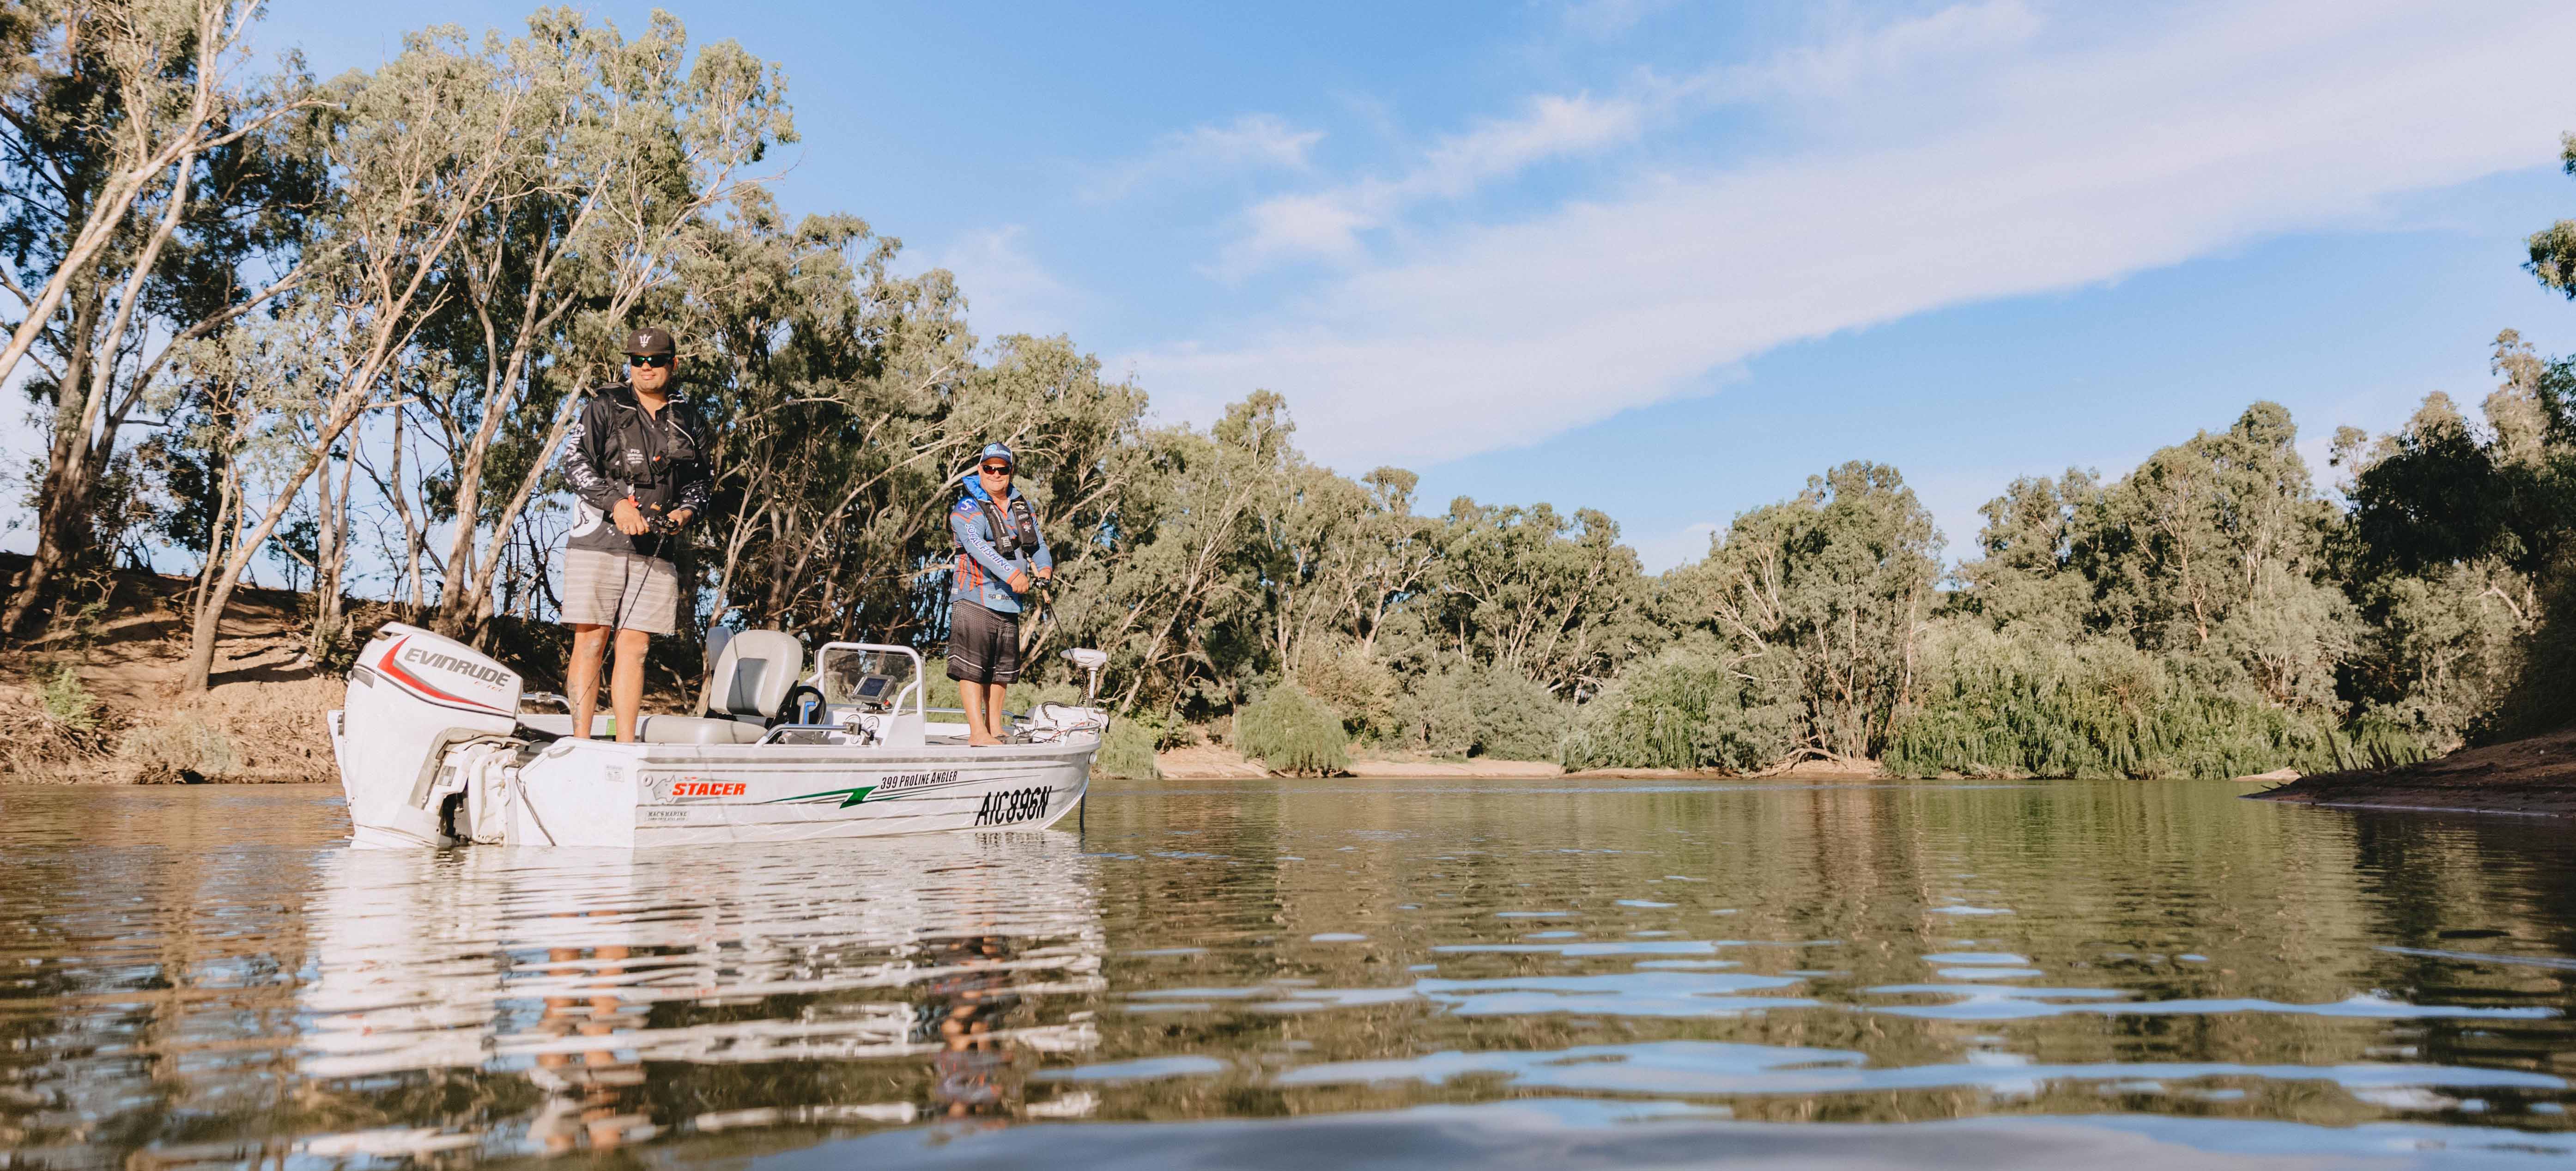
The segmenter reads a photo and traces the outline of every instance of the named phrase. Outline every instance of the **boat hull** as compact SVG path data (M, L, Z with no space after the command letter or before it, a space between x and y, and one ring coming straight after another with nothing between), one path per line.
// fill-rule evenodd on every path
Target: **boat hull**
M834 746L618 744L598 741L559 741L537 757L484 783L511 786L507 794L485 794L471 806L500 814L505 844L641 848L702 844L793 841L922 833L1037 830L1051 826L1073 811L1085 795L1096 738L1066 744L896 749ZM471 835L486 842L494 836L485 828Z

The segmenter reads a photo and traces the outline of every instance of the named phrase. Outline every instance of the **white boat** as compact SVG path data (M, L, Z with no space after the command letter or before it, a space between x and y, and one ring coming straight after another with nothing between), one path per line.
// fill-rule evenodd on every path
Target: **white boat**
M783 632L753 629L716 644L699 716L649 715L639 720L637 743L571 737L570 715L525 712L519 675L464 644L406 624L387 624L359 655L343 706L327 717L358 847L431 848L465 843L623 848L1048 827L1077 808L1109 716L1100 708L1042 702L1014 720L1011 744L969 747L964 723L929 721L919 653L897 645L833 642L818 649L806 674L802 644ZM1094 696L1105 654L1079 649L1065 654L1090 673Z

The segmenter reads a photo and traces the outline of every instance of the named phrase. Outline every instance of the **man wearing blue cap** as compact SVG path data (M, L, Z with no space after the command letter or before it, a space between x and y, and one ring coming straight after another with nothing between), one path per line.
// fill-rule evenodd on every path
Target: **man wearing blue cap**
M976 471L964 479L965 490L950 512L949 523L958 548L950 621L947 674L958 682L971 745L994 745L1006 742L1005 690L1019 669L1018 617L1033 580L1052 578L1052 558L1027 499L1014 487L1015 459L1008 446L995 441L982 450Z

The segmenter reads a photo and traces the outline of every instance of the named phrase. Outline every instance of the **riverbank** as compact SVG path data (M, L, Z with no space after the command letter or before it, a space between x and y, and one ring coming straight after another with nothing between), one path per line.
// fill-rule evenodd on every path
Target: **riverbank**
M1569 772L1554 762L1520 761L1481 757L1458 759L1417 756L1386 756L1353 758L1343 776L1362 778L1465 779L1670 780L1675 781L1747 780L1743 775L1717 770L1649 769L1594 769ZM1157 753L1157 767L1164 780L1211 780L1274 777L1268 767L1218 743L1202 743ZM1879 770L1807 761L1767 780L1830 781L1872 780L1886 776Z
M86 621L60 623L43 638L0 657L0 782L112 783L301 782L333 776L330 743L316 714L340 704L346 688L338 673L319 670L305 647L305 594L247 587L238 591L221 627L213 688L190 696L181 685L187 635L183 598L192 581L123 570L101 584ZM0 557L0 578L10 577L26 558Z
M2321 806L2498 813L2565 817L2576 816L2576 728L2546 735L2460 751L2410 766L2310 775L2248 797Z

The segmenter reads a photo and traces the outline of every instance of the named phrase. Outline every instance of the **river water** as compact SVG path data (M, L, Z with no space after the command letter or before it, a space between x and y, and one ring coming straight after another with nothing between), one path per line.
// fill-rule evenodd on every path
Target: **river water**
M171 789L8 787L0 804L0 1167L446 1165L602 1153L643 1166L721 1160L814 1168L869 1164L1573 1166L1804 1159L1978 1166L2559 1164L2576 1153L2576 836L2560 821L2358 813L2242 801L2238 784L1648 783L1346 780L1121 784L1094 791L1080 831L634 853L480 849L415 854L348 851L337 790L319 786Z

